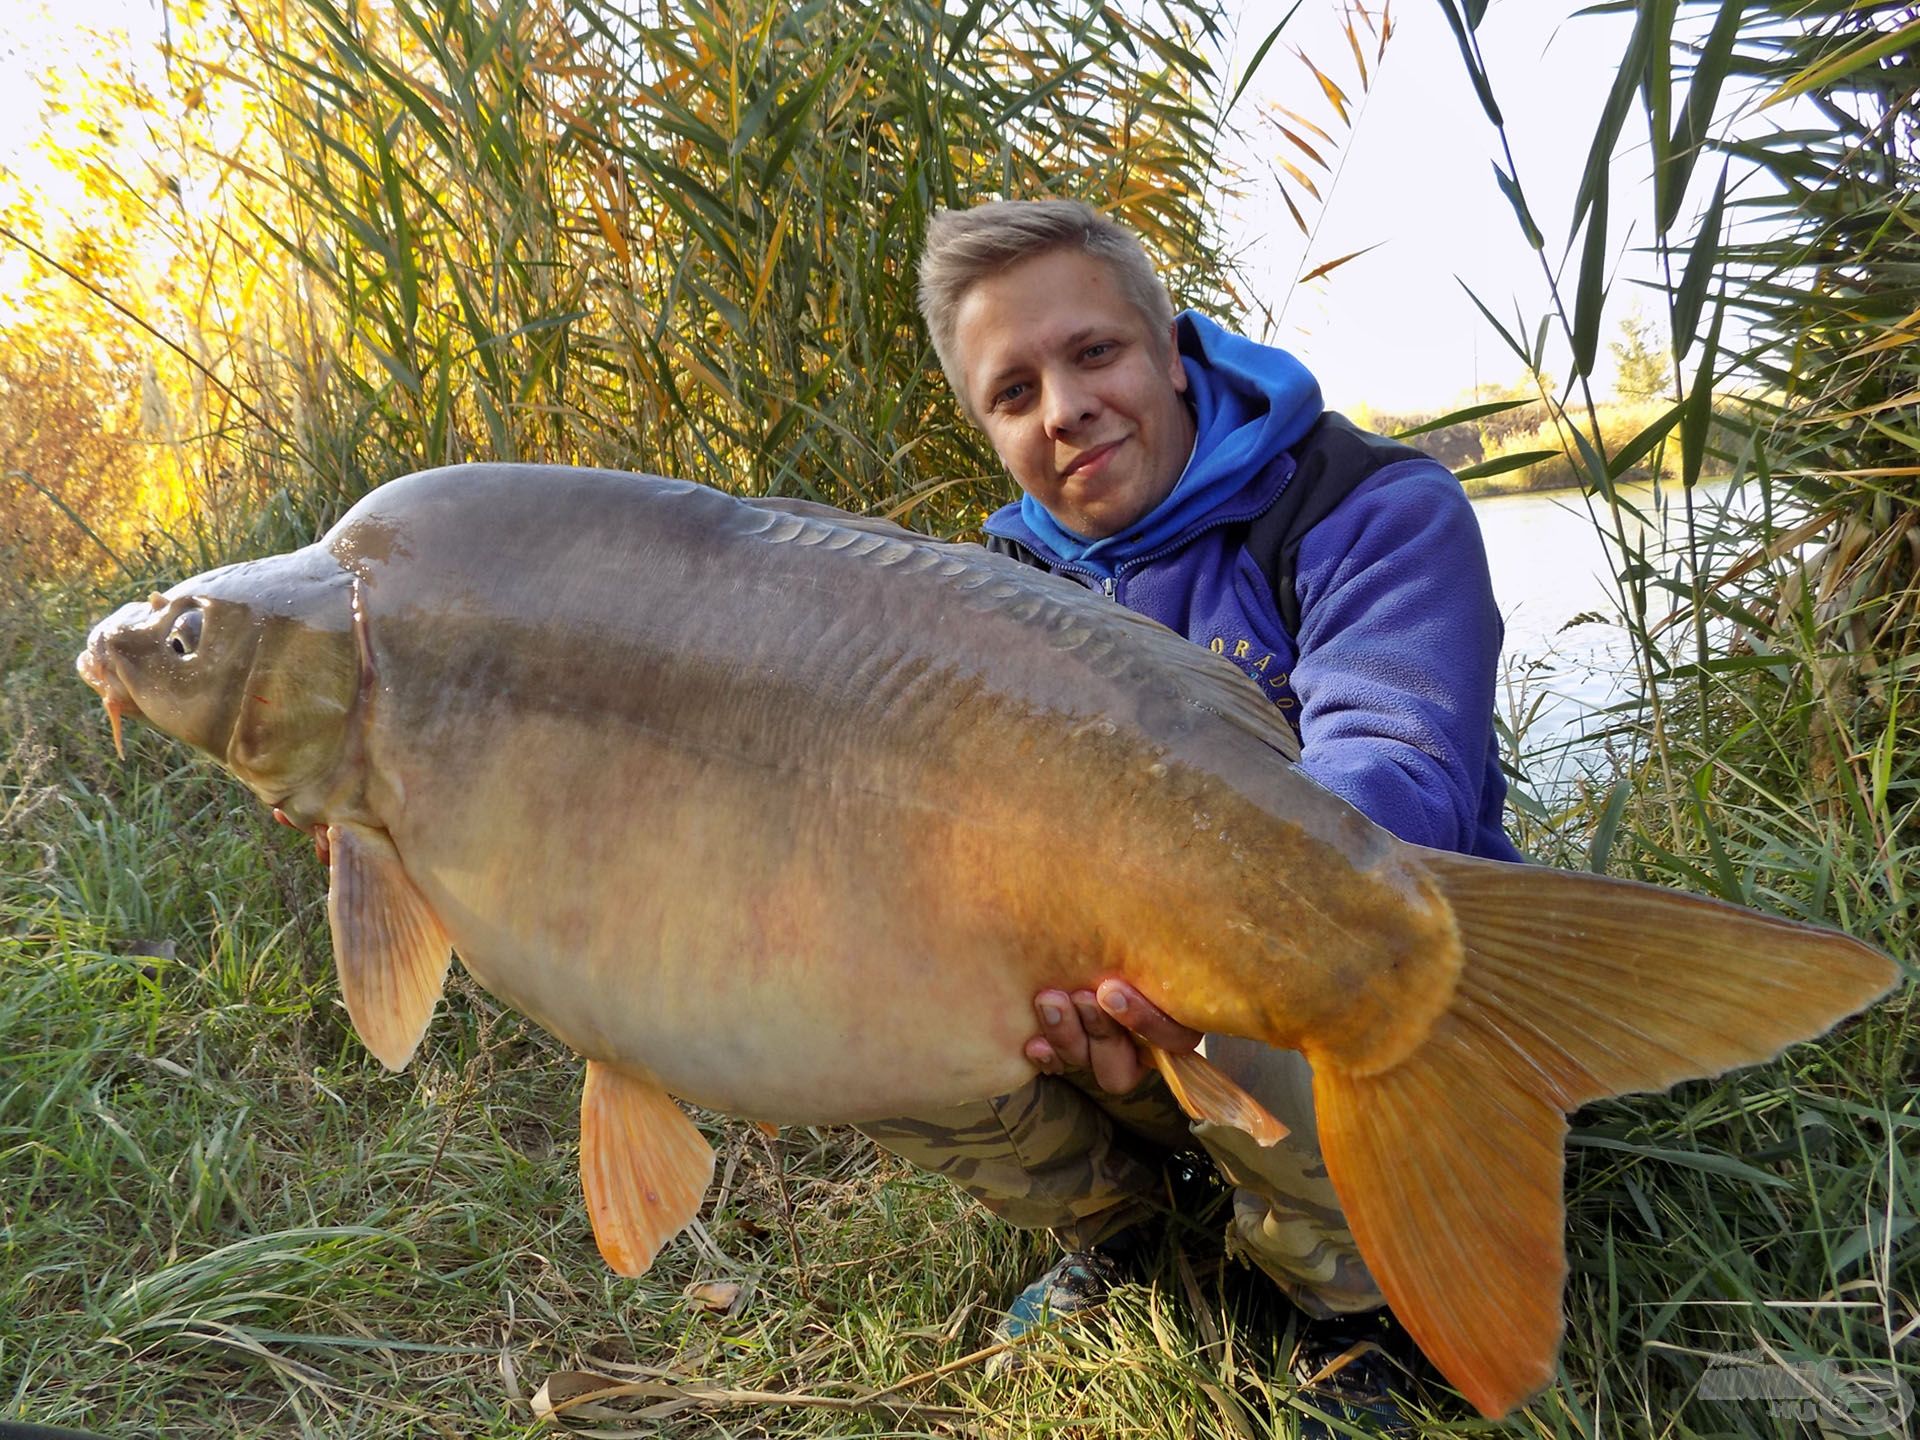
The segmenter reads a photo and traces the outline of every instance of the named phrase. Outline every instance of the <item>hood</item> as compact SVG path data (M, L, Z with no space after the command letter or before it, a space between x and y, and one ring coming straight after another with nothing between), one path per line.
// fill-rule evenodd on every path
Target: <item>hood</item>
M1195 448L1174 490L1142 519L1113 536L1091 541L1063 527L1029 495L995 513L984 526L988 533L1014 540L1052 561L1071 564L1107 577L1129 560L1158 549L1228 502L1270 463L1302 439L1324 410L1319 384L1301 362L1286 351L1237 336L1194 311L1180 314L1175 329L1189 387L1185 397L1197 422Z

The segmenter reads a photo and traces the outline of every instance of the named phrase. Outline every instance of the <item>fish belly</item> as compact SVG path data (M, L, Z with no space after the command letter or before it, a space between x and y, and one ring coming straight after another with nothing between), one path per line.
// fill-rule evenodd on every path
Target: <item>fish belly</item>
M784 1122L844 1122L923 1112L1013 1090L1033 1074L1022 1054L1038 989L1089 986L1121 974L1189 1024L1298 1045L1333 998L1362 1010L1380 946L1325 922L1345 884L1333 863L1278 891L1259 864L1289 864L1271 851L1272 824L1208 780L1213 796L1177 794L1181 771L1155 782L1153 751L1131 757L1143 790L1082 791L1081 782L1111 766L1096 754L1074 766L1067 736L1044 765L1089 773L1014 790L912 766L766 767L646 734L521 714L435 747L471 763L422 767L405 776L406 809L390 828L402 857L477 980L585 1056L650 1074L675 1095L729 1113ZM1244 1008L1254 996L1298 995L1285 1016Z
M707 769L643 743L593 742L564 724L521 721L512 727L515 755L489 755L476 735L469 772L409 776L407 814L394 836L403 858L475 979L585 1056L648 1074L681 1098L733 1114L788 1123L862 1120L924 1111L1014 1089L1032 1075L1021 1044L1034 1031L1031 998L1042 984L1085 981L1054 938L1022 932L988 897L944 887L923 871L911 838L867 800L789 778L780 794L754 793L715 774L662 784L668 769Z

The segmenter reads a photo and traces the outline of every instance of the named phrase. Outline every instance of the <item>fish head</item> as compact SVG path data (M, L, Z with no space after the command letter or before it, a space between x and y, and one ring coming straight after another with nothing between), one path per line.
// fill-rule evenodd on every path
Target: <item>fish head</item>
M120 749L122 717L136 717L214 757L266 801L277 805L331 789L344 753L361 672L353 627L352 576L324 551L309 549L211 571L121 607L94 626L75 664L80 677L100 694Z

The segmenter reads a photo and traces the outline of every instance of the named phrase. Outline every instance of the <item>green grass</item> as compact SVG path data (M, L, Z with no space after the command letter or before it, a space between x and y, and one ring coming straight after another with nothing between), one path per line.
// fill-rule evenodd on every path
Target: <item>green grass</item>
M0 1414L122 1435L513 1436L553 1433L529 1408L547 1377L585 1370L629 1387L586 1413L585 1434L1292 1436L1303 1404L1287 1379L1297 1317L1262 1280L1221 1257L1205 1220L1176 1228L1149 1282L1126 1285L1107 1312L1033 1344L1030 1365L996 1374L980 1354L999 1309L1048 1251L845 1130L800 1130L772 1144L750 1127L703 1116L720 1161L709 1207L641 1281L613 1277L595 1253L576 1178L577 1061L459 976L411 1070L388 1076L353 1038L330 970L321 872L303 838L273 824L241 788L145 726L129 726L127 762L114 762L104 722L68 666L103 595L16 596L0 634L9 661L0 809L7 875L0 910ZM1583 1112L1569 1154L1569 1323L1562 1381L1515 1420L1510 1434L1795 1435L1797 1423L1757 1402L1697 1397L1713 1358L1769 1346L1785 1367L1838 1357L1843 1369L1920 1380L1914 1343L1920 1123L1910 1011L1892 1004L1767 1068ZM1422 1436L1490 1432L1429 1370L1414 1387ZM713 1314L682 1292L706 1279L744 1285L735 1313Z

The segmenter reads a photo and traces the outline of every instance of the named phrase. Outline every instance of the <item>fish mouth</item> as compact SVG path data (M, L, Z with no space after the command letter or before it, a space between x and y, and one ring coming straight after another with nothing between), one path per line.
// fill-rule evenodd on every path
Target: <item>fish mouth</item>
M119 758L125 759L122 722L124 717L130 715L139 718L141 713L126 685L112 664L106 645L106 637L103 628L97 628L76 660L76 670L82 680L99 694L111 726L116 753Z

